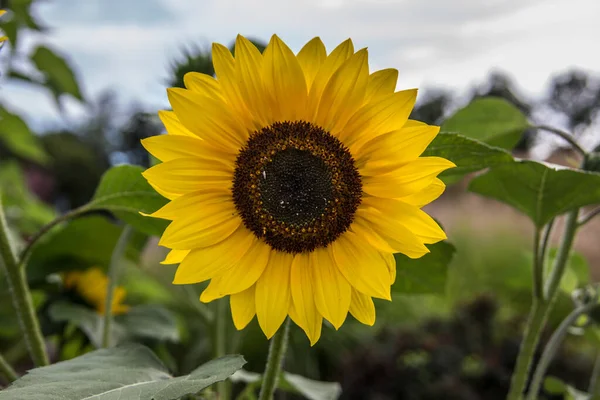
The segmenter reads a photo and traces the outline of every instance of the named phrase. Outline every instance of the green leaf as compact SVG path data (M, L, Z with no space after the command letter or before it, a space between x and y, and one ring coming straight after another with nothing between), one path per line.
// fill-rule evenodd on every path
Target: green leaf
M46 79L46 85L53 93L57 99L64 94L68 94L81 101L83 101L79 86L75 77L73 70L65 59L57 54L52 50L42 45L36 48L31 58L37 69L43 73Z
M81 329L96 348L102 348L103 326L103 317L94 310L81 305L61 301L51 305L48 310L48 314L54 322L69 322ZM127 336L123 327L116 323L111 324L111 343L122 343Z
M511 150L517 144L525 130L530 126L527 119L518 108L501 98L490 97L476 99L465 107L459 110L442 124L441 131L446 132L456 132L468 137L480 140L491 145Z
M565 383L561 380L555 377L549 376L545 378L543 386L544 386L544 390L550 394L559 395L565 393L567 389Z
M115 317L115 323L119 324L123 328L127 335L133 337L154 339L162 341L169 341L176 342L180 340L180 335L176 319L172 312L162 306L156 305L139 305L130 309L127 313L119 315Z
M127 313L115 316L111 328L111 342L117 344L138 339L153 339L163 341L167 340L175 342L180 340L176 319L170 311L161 306L147 305L131 307ZM69 322L81 329L96 348L100 348L102 344L102 337L103 317L94 310L81 305L61 301L50 305L48 312L51 319L56 322Z
M42 279L51 273L73 269L83 269L94 266L106 269L110 262L111 255L123 228L111 223L103 216L87 216L72 221L60 229L46 236L35 246L28 263L28 278L32 281ZM136 261L139 256L139 244L132 240L129 244L125 255L128 260Z
M477 177L471 182L469 189L474 192L500 201L510 205L531 218L535 225L540 228L549 222L552 218L579 207L596 203L600 203L600 174L567 169L558 170L533 161L522 161L495 167L483 175Z
M0 400L18 399L23 400L38 400L42 392L47 399L80 400L110 400L119 399L142 400L165 400L178 399L185 395L194 394L217 382L224 380L245 364L243 357L236 355L226 356L209 362L201 366L188 375L177 377L172 377L158 358L146 347L134 344L124 346L99 350L84 355L71 360L44 367L31 370L24 376L16 381L8 388L0 392Z
M0 105L0 144L6 146L10 152L18 157L44 165L48 164L50 158L42 146L39 140L29 128L23 119L17 115L10 112Z
M152 213L166 204L167 200L156 192L140 174L144 171L141 167L129 165L123 165L111 168L104 174L93 198L84 208L91 210L108 210L116 216L140 231L150 235L160 236L169 222L163 220L142 216L139 212Z
M310 400L334 400L338 398L342 391L340 384L336 382L331 382L315 381L299 375L292 374L287 372L283 372L280 377L278 388L280 390L301 395ZM262 382L262 375L260 374L240 369L233 374L230 378L232 382L243 382L248 385L244 390L244 394L251 395L253 391L259 388Z
M392 292L396 294L440 294L445 292L448 266L456 249L452 244L446 241L427 246L431 252L418 259L412 259L400 253L395 254L397 275L396 280L392 287Z
M447 183L453 182L467 174L478 171L483 169L513 162L514 160L510 153L500 148L491 146L480 141L457 134L447 133L440 133L428 147L423 154L423 156L435 156L445 158L455 163L457 167L444 171L439 177Z
M284 373L282 383L281 381L280 386L288 386L299 394L310 400L333 400L338 399L342 391L339 383L335 382L325 382L312 380L302 376L289 373Z

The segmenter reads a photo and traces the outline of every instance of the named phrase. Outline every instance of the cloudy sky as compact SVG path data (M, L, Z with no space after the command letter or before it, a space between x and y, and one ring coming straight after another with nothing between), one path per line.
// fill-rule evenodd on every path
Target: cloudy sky
M400 71L399 87L445 87L462 89L475 82L481 82L492 68L511 73L526 95L540 95L548 78L554 73L573 67L600 72L600 56L595 39L600 37L600 2L595 0L86 0L50 0L38 6L35 12L40 19L53 28L50 35L41 38L69 56L76 68L86 97L92 98L106 88L116 89L124 103L137 99L149 109L164 107L166 100L165 86L169 62L179 54L183 45L193 43L208 46L214 41L229 44L239 33L266 41L275 32L296 51L313 36L320 36L330 50L349 36L353 39L357 48L368 47L372 70L393 67ZM26 114L30 121L61 121L49 95L0 81L0 96L9 98L13 108ZM76 116L79 111L76 104L69 104L69 113ZM31 37L26 42L31 44L40 38Z

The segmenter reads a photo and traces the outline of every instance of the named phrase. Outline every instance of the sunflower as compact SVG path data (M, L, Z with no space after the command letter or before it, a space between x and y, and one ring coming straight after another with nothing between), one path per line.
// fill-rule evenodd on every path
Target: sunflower
M234 58L225 46L213 44L212 54L216 78L191 71L184 78L186 89L174 88L167 90L173 110L158 112L169 134L144 139L143 146L163 162L143 172L150 184L171 202L150 216L171 221L158 244L171 249L164 263L179 263L173 283L188 284L211 280L199 299L206 303L229 295L234 325L241 330L255 317L269 339L288 316L305 331L312 345L319 339L324 317L338 330L350 312L361 323L373 325L376 317L372 298L391 300L390 288L396 276L394 255L397 251L415 259L429 252L425 245L446 239L445 233L420 207L437 198L446 187L436 176L455 164L438 157L419 157L440 129L408 118L416 100L417 90L396 91L397 70L385 69L369 74L367 49L355 52L351 39L340 44L328 55L320 38L311 39L296 56L275 34L262 54L245 37L237 36Z
M108 282L108 278L100 268L93 267L83 271L73 271L67 272L64 276L64 285L66 289L72 290L88 304L96 309L98 313L104 315L106 308L106 298ZM126 294L126 289L118 285L114 291L112 302L111 311L112 315L117 315L125 313L129 310L129 306L123 304Z

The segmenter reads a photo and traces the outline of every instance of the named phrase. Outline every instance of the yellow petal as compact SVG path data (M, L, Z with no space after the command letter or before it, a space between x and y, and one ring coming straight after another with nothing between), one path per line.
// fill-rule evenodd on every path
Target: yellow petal
M249 288L239 293L233 294L230 297L230 304L233 322L237 330L243 330L253 318L256 313L255 302L255 287L254 285Z
M223 274L231 268L237 265L247 252L248 253L251 246L255 241L254 235L241 224L233 234L217 244L208 247L193 249L178 267L173 282L175 284L188 284L201 282Z
M189 254L190 250L172 250L167 254L166 258L160 263L166 265L177 264L181 263L185 257Z
M286 318L291 300L290 279L290 272L293 259L293 255L286 253L276 251L272 251L268 264L263 273L258 280L256 284L256 311L259 324L268 339L274 335Z
M385 96L394 93L397 84L398 72L396 69L383 69L370 74L365 98L365 103L378 101Z
M370 223L362 218L355 218L351 226L351 230L364 240L374 247L383 252L388 252L393 253L394 249L376 232L372 228Z
M379 175L389 172L402 164L413 161L419 157L439 132L439 127L424 125L416 127L405 127L398 130L389 132L379 136L369 141L358 150L356 155L358 167L361 175Z
M266 100L266 96L261 73L263 64L263 56L255 46L247 39L238 34L236 41L235 50L235 73L240 94L245 102L246 107L261 126L267 126L273 122Z
M179 158L156 165L143 172L142 175L152 184L159 187L163 190L172 193L183 194L200 190L204 188L219 188L226 189L230 187L233 177L232 165L228 165L224 163L213 160L205 160L198 158Z
M199 247L207 247L216 244L230 236L241 224L241 219L237 216L232 216L231 208L222 210L216 207L206 208L215 213L205 220L195 219L184 220L180 219L171 222L164 232L159 242L159 245L175 249L191 249Z
M334 73L324 89L315 122L333 135L337 134L356 111L362 104L366 90L368 79L368 53L366 49L362 49L351 57Z
M360 322L369 326L373 326L375 322L375 309L372 298L360 292L355 289L352 289L352 297L350 306L349 310L352 315Z
M321 66L324 62L327 56L325 46L319 37L315 37L304 46L297 55L298 61L302 68L308 88L310 89L311 85Z
M404 202L421 208L425 205L430 203L439 197L444 191L446 186L439 178L435 178L431 184L422 190L416 193L398 199Z
M272 251L270 247L258 239L255 238L249 250L239 261L235 266L225 271L218 279L213 288L221 295L235 294L245 290L256 283L264 271Z
M445 159L437 157L420 157L414 161L404 165L389 173L383 175L363 177L363 191L373 196L388 198L399 198L408 196L421 191L431 185L438 174L445 170L455 166L453 163Z
M204 74L196 72L189 72L184 75L184 84L187 89L194 91L206 96L216 99L220 100L224 100L220 87L219 83L214 77Z
M383 252L380 253L380 254L386 263L387 266L390 273L390 280L392 285L393 285L396 279L397 270L396 269L396 261L393 253Z
M351 286L341 273L334 260L330 249L317 249L311 253L311 266L313 270L315 299L316 305L319 312L322 316L331 322L336 329L339 329L345 320L349 309L351 294Z
M346 146L350 147L354 154L360 145L382 134L402 128L405 124L414 106L417 94L417 89L397 92L384 97L378 102L366 104L354 114L340 133L339 138Z
M291 292L295 313L294 321L304 330L310 341L313 346L319 338L321 332L322 318L318 311L315 303L314 286L316 282L312 272L311 258L309 254L300 253L295 256L292 263L290 280Z
M224 102L192 91L179 88L172 88L168 90L168 97L174 111L182 123L192 132L199 137L205 140L210 144L228 151L234 149L238 149L244 145L250 133L246 129L229 110Z
M223 95L235 114L238 116L246 128L250 131L254 131L253 119L247 109L239 89L238 80L236 73L235 61L229 50L224 46L220 44L214 43L212 47L212 56L215 74L220 84L221 90Z
M389 218L384 214L375 210L366 208L361 204L356 214L356 219L362 219L365 223L370 225L373 230L394 249L394 252L400 252L412 258L419 258L430 251L424 246L423 241L413 233L410 229L403 225L400 221Z
M233 204L232 196L229 190L223 189L217 190L214 189L192 192L179 197L171 201L151 215L152 217L170 220L179 219L199 219L210 218L210 214L218 207L226 208L231 211Z
M354 54L354 48L351 40L347 39L335 48L327 57L319 69L310 88L307 113L307 120L311 121L316 114L321 100L323 91L331 77L341 66L349 58Z
M427 244L436 243L447 238L444 232L434 220L426 213L415 206L407 204L397 200L392 199L376 198L371 197L363 199L363 204L378 209L381 213L385 215L387 219L397 221L403 225L422 241Z
M158 111L158 115L166 129L169 135L177 135L190 136L195 138L199 137L195 135L184 126L173 111L162 110Z
M390 275L384 259L379 255L379 251L367 244L363 243L355 233L348 231L330 245L332 249L333 255L337 266L343 275L353 287L369 296L391 300L390 289Z
M307 99L307 87L302 69L296 57L286 44L275 35L273 35L270 42L264 52L263 71L262 71L265 87L270 96L273 119L280 121L293 121L305 118L306 105Z
M232 152L225 152L209 146L206 141L196 137L177 135L159 135L143 139L141 142L145 149L161 161L169 161L177 158L196 157L220 161L234 165L236 155Z
M288 311L289 315L293 322L304 330L300 324L299 321L300 319L294 305L293 301L291 301L290 306ZM316 326L317 331L313 334L313 339L309 337L309 341L311 341L311 347L312 346L317 342L321 335L322 327L322 318L317 312L317 315L319 315L320 321L318 325L319 326ZM314 340L314 344L312 341L311 340Z

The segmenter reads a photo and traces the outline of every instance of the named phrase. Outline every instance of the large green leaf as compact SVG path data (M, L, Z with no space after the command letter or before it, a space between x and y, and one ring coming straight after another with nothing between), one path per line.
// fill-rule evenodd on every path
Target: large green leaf
M45 85L50 89L57 99L64 94L68 94L79 100L83 101L79 86L75 77L73 70L69 65L65 59L52 50L40 44L35 50L31 57L31 59L39 71L43 73L46 79Z
M456 250L454 246L446 241L427 246L431 252L418 259L412 259L400 253L395 254L397 275L396 280L392 287L393 294L440 294L445 292L448 266Z
M51 161L47 153L46 153L39 140L33 133L22 118L15 114L10 112L0 105L0 146L4 145L12 153L16 156L28 160L44 165Z
M140 231L150 235L160 236L166 227L168 221L142 216L139 212L152 213L166 204L167 200L156 192L140 174L144 171L141 167L129 165L123 165L111 168L104 174L93 198L84 208L90 210L107 210Z
M245 364L244 358L238 355L227 356L213 360L201 366L188 375L179 377L172 377L158 358L146 347L134 344L95 351L74 359L49 366L31 370L24 376L16 381L8 388L0 392L0 400L39 400L42 393L44 399L79 400L113 400L117 399L140 400L165 400L178 399L186 395L196 393L215 383L226 379Z
M531 218L536 226L540 228L546 224L553 218L570 210L587 205L600 203L600 174L567 169L558 170L540 163L529 161L522 161L499 166L476 178L471 182L469 189L474 192L500 201L510 205Z
M166 340L174 342L179 341L179 332L176 319L170 311L159 305L142 305L131 308L127 313L114 316L114 320L111 326L111 343L117 344L142 338L164 341ZM49 309L49 316L56 322L69 322L80 328L90 340L95 347L100 348L102 341L103 317L94 310L81 305L61 301L53 304Z
M512 149L520 139L525 130L529 127L527 119L515 106L503 99L494 97L477 98L465 107L459 110L442 124L441 131L446 132L456 132L468 137L480 140L494 146L496 146L506 149Z
M278 384L278 389L287 392L301 395L310 400L334 400L338 398L342 392L341 385L336 382L315 381L302 376L286 372L282 372ZM262 385L262 375L260 374L240 369L233 374L230 378L232 382L242 382L247 384L240 398L245 399L255 398L254 393Z
M43 278L49 274L60 271L65 271L71 269L83 269L93 266L97 266L101 268L107 268L110 262L111 255L123 228L118 226L102 216L89 216L74 220L44 238L35 246L28 263L28 278L33 281ZM133 261L138 259L141 243L131 240L126 251L126 258Z
M439 177L448 183L452 182L460 178L469 173L478 171L486 168L513 162L513 157L505 150L497 147L493 147L480 141L457 134L449 133L440 133L428 147L423 154L423 156L436 156L448 159L456 164L456 168L452 168L443 172Z

